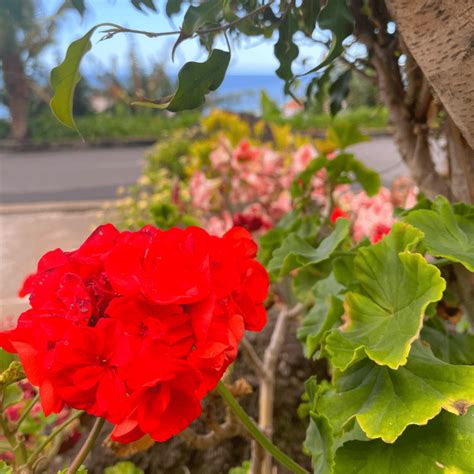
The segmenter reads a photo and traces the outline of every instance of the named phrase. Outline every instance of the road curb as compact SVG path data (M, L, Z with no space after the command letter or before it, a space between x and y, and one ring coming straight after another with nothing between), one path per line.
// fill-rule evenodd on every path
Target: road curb
M0 204L0 215L19 214L28 214L54 212L82 212L102 209L105 203L109 203L111 200L90 200L86 201L57 201L30 203L22 203Z

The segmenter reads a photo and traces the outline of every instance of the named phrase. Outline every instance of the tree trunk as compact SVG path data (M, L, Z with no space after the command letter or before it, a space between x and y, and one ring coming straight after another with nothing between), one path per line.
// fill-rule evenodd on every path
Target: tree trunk
M11 137L20 141L25 139L27 134L28 95L29 91L28 81L24 71L24 67L20 55L15 52L5 52L0 58L2 62L5 87L7 95L7 99L11 117Z
M470 147L474 149L474 4L472 0L386 0L388 6L400 32L410 52L433 88L447 112L459 129Z

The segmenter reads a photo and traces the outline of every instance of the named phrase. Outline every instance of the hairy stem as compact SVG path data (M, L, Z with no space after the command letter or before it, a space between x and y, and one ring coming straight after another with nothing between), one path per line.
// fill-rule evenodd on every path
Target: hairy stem
M67 474L72 474L76 473L94 446L97 439L103 427L105 422L105 418L97 418L91 431L88 437L84 443L67 471Z
M58 435L66 428L77 419L85 412L80 411L73 414L59 426L52 431L51 433L36 450L32 453L27 462L28 466L32 466L38 457L42 452L54 439Z
M18 429L23 422L27 417L33 408L36 403L38 402L39 398L39 393L34 396L34 397L26 407L23 412L20 418L17 422L15 426L15 430L19 430Z

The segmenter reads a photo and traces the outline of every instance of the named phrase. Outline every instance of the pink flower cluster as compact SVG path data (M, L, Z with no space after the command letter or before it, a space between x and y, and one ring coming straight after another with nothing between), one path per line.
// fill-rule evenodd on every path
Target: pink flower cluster
M366 237L368 237L372 243L378 242L384 235L388 233L395 221L394 213L395 207L408 208L413 207L416 203L417 189L408 177L401 177L394 181L390 190L385 187L381 187L378 193L370 198L364 191L356 192L346 189L335 198L341 211L347 212L352 221L352 235L355 241L359 241Z
M293 154L274 151L265 145L253 146L245 138L234 149L225 138L221 138L218 146L209 156L211 167L208 177L202 170L194 172L190 182L191 207L202 212L206 228L211 234L221 235L234 225L244 227L251 232L261 232L273 227L292 207L289 191L292 182L318 154L315 148L309 144L301 145ZM352 234L355 241L359 241L366 237L375 242L388 232L395 221L394 214L395 207L409 208L415 204L417 191L410 179L403 177L395 180L391 190L383 186L375 196L370 197L363 191L353 191L349 185L337 185L333 197L338 209L352 220ZM329 205L326 182L326 170L322 169L313 176L311 183L311 196L320 208L323 215L329 213ZM326 155L328 159L333 158L333 154Z
M266 146L252 146L245 138L234 148L223 137L218 146L210 155L213 176L209 177L201 170L195 172L190 181L191 202L194 209L204 210L208 232L220 235L234 225L242 226L253 232L264 231L275 225L291 208L291 199L289 191L292 181L317 155L315 148L308 144L302 146L291 155L275 151ZM313 182L313 196L321 205L325 205L324 189L325 175L324 170L315 175Z

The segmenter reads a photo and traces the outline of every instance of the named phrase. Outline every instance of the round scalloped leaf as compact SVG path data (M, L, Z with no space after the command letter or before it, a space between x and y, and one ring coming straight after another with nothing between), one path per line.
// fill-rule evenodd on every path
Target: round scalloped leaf
M438 474L442 473L449 474L474 473L474 413L471 409L466 416L457 416L449 413L443 412L426 426L417 426L409 427L404 434L393 444L387 444L379 440L366 442L360 441L352 441L347 443L336 452L336 474Z
M409 213L404 220L424 232L424 243L427 249L432 255L446 258L463 264L469 271L474 272L474 214L471 212L466 212L468 208L472 209L472 207L466 205L453 210L448 200L442 196L438 196L434 201L432 210L417 210Z
M409 425L424 425L443 409L456 414L464 414L469 406L474 404L474 367L449 364L436 358L429 349L418 343L413 346L406 365L395 370L378 365L366 358L351 367L336 379L335 388L322 394L316 404L318 412L329 419L336 433L341 432L346 423L355 418L362 429L369 438L382 438L384 442L393 443Z
M346 294L345 307L348 320L347 327L333 330L326 340L325 348L335 367L344 370L352 364L366 355L377 363L395 369L406 363L412 342L418 338L425 310L429 303L437 301L441 298L445 287L445 281L440 275L439 269L427 263L421 255L409 252L423 237L423 233L408 224L398 223L393 226L391 233L377 244L361 249L354 261L355 275L360 286L360 292L350 292Z

